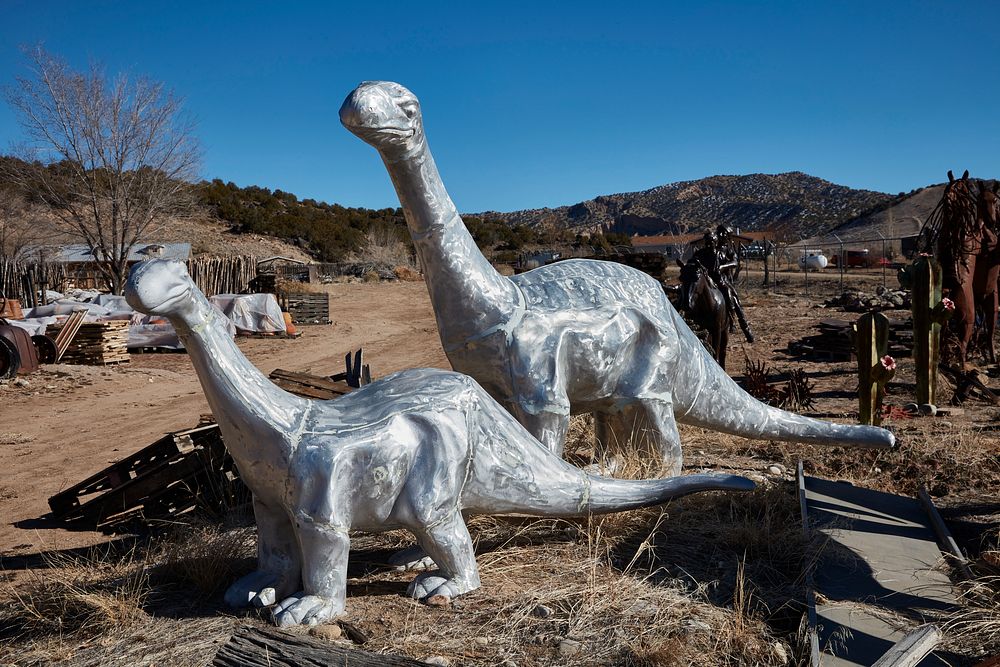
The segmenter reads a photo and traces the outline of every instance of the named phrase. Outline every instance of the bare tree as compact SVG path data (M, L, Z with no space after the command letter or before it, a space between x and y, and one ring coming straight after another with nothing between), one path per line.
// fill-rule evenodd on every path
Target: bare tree
M23 197L13 189L9 188L0 188L0 261L18 259L27 247L34 242L36 235L33 228L35 220L29 205L25 201Z
M33 76L17 78L17 85L7 88L7 99L17 113L28 140L19 152L22 161L7 160L8 177L31 199L48 205L65 230L89 247L101 273L114 293L121 293L127 275L129 254L133 246L170 218L187 212L192 205L190 182L196 175L199 153L191 122L182 114L182 101L156 81L119 75L110 80L99 65L92 65L87 72L75 72L63 61L38 47L26 51Z

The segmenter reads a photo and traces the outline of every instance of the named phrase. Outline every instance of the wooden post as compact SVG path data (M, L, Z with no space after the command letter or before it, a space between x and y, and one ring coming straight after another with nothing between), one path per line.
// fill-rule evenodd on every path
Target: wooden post
M891 376L887 377L881 359L887 355L889 327L888 319L883 313L870 312L861 316L856 323L856 345L859 380L859 423L870 425L881 425L881 407L885 392L885 386Z
M936 391L939 355L941 319L934 316L941 302L942 277L938 262L931 256L920 256L913 262L908 271L912 294L913 354L916 372L916 403L921 404L936 404Z

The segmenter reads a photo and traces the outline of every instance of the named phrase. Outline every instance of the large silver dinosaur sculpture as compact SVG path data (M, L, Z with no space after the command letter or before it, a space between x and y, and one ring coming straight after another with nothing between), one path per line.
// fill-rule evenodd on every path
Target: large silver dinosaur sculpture
M454 369L472 376L553 452L561 453L571 413L593 412L598 418L598 439L627 442L634 428L651 440L673 475L681 470L682 452L675 420L746 437L890 449L895 437L883 428L832 424L766 406L746 393L715 363L666 298L661 286L646 274L620 264L589 260L568 260L508 278L501 276L481 254L443 185L427 143L418 100L409 90L393 82L364 82L349 95L339 111L344 127L378 150L394 184L425 274L444 349Z
M125 292L129 304L140 312L169 318L183 341L241 477L251 490L258 529L258 570L234 582L224 597L233 606L278 604L272 611L278 625L319 624L344 611L350 528L373 531L408 528L440 570L418 575L408 589L413 598L454 597L480 587L472 540L462 515L515 513L555 518L614 512L658 504L682 495L707 490L751 490L754 484L745 478L725 475L697 475L645 481L616 480L588 475L552 454L472 379L454 372L431 369L407 370L385 377L335 401L300 398L277 387L243 355L226 330L220 316L189 277L182 262L150 259L133 267Z

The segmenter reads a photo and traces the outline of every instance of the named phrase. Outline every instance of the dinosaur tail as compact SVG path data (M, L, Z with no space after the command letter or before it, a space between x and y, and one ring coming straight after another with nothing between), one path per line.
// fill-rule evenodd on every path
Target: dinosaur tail
M623 480L587 475L588 485L579 514L602 514L657 505L685 495L706 491L749 491L755 488L754 482L746 478L733 475L720 475L695 474L662 479L648 480Z
M698 474L651 480L624 480L588 474L548 450L505 410L493 401L477 386L481 416L476 422L482 439L473 454L462 494L463 507L475 513L503 514L507 513L549 517L568 517L617 512L661 504L678 497L704 491L748 491L754 488L753 481L739 476Z
M692 332L683 323L678 323L678 332L681 337L681 349L696 350L692 353L685 355L678 368L675 386L688 388L683 397L675 394L675 415L680 422L750 438L881 449L891 449L895 443L895 438L891 432L879 427L837 424L807 417L766 405L751 396L732 380L712 358Z

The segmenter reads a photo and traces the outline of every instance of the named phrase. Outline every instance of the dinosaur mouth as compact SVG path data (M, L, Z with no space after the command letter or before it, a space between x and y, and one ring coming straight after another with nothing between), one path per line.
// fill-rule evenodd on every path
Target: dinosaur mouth
M407 138L412 137L415 132L413 128L406 128L406 129L387 126L377 127L370 128L371 131L380 133L389 134L400 137Z
M170 294L159 303L151 308L151 310L161 310L166 306L171 305L175 302L188 297L189 293L189 289L185 287Z

